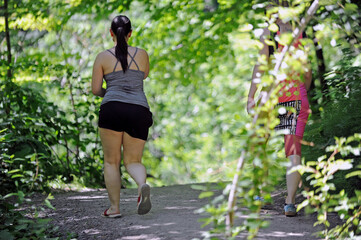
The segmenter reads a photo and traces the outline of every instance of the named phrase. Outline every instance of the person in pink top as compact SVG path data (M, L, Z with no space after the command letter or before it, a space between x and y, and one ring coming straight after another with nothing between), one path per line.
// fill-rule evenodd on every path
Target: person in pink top
M286 130L287 134L284 135L285 151L286 157L291 161L288 170L296 166L301 164L301 142L310 111L309 104L307 97L307 91L310 86L312 78L311 70L309 70L303 75L304 82L300 81L300 77L295 71L284 80L280 82L281 88L279 94L277 108L283 107L287 109L284 114L279 114L280 123L275 128L275 130ZM300 175L297 171L286 175L287 189L287 196L284 208L286 216L296 216L295 197L297 189L301 179ZM255 105L254 97L257 90L257 86L254 79L259 78L263 72L259 69L259 63L254 68L251 86L249 92L247 104L247 110L249 114L251 110ZM280 44L276 50L266 44L264 40L270 36L270 32L266 27L261 37L261 42L263 43L263 47L260 51L260 55L266 55L267 59L272 55L274 51L281 51L283 47ZM292 27L289 22L285 23L279 18L276 23L279 28L278 35L283 33L292 31ZM299 48L301 43L298 38L294 44L294 48ZM291 108L295 111L287 111Z

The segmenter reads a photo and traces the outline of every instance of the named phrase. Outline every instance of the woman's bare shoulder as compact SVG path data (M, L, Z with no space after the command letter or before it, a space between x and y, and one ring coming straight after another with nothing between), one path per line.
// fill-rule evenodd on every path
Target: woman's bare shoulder
M145 49L137 47L138 51L138 55L139 54L142 56L148 56L147 51Z
M96 59L99 60L104 60L110 56L109 50L105 50L97 54Z
M110 52L114 53L114 50L110 49L107 49L103 51L98 54L98 56L103 57L105 57L110 55L112 54Z

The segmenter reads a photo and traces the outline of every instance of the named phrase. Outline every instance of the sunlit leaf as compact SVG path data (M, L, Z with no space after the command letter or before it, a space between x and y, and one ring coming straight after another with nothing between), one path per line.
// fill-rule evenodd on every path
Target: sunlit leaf
M208 191L206 192L202 192L199 196L200 199L206 198L210 197L214 195L214 192Z

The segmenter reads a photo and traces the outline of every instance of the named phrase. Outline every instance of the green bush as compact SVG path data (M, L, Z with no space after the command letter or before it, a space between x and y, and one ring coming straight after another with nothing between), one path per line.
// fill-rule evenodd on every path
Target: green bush
M20 210L27 200L26 197L33 190L45 190L47 185L45 181L51 177L45 174L47 158L45 154L34 152L37 148L23 149L15 144L18 142L13 138L13 133L8 133L6 129L0 132L0 146L3 151L0 156L1 163L0 168L1 180L0 205L0 239L8 240L17 239L49 239L49 235L54 235L56 228L49 225L50 219L42 219L37 216L38 207L32 206L30 213L25 210ZM44 201L48 207L53 208L50 203L51 195ZM12 147L19 150L10 155L7 154L12 151ZM29 138L28 140L29 146L33 139ZM43 145L39 144L40 148Z
M315 161L321 156L323 156L327 146L335 143L334 137L346 137L361 132L361 124L360 126L361 112L360 106L361 98L361 67L355 64L356 57L349 48L344 48L342 58L326 75L327 88L321 92L319 89L315 89L316 93L315 95L320 104L312 107L317 114L313 114L310 122L306 128L304 140L315 143L315 147L303 147L303 156L306 162ZM332 181L335 185L337 191L344 189L347 193L354 194L354 190L358 188L361 184L361 179L357 178L346 179L345 177L352 169L347 171L337 172ZM357 155L354 159L354 166L361 164L361 157ZM306 174L303 178L304 182L309 185L306 179Z
M361 191L359 187L352 190L353 194L344 190L337 190L337 187L333 180L337 173L342 173L346 180L349 181L354 178L361 179L361 165L356 165L353 158L348 159L349 156L360 156L361 140L361 134L356 134L347 138L335 138L336 145L327 147L326 151L331 153L331 156L323 155L316 161L309 161L306 166L299 167L301 173L310 172L307 178L311 182L312 190L302 192L306 198L298 207L298 210L305 207L308 213L317 213L317 221L314 225L324 225L325 229L318 233L326 239L351 239L356 236L360 236L361 232L361 224L360 220L361 212ZM336 226L330 229L330 223L328 220L328 213L337 212L343 223ZM349 174L345 174L345 170L349 170Z
M36 211L29 216L23 211L18 210L20 206L24 203L25 199L25 193L19 190L18 192L6 195L7 196L0 195L0 240L25 239L59 239L50 237L55 235L57 228L49 225L51 219L46 219L38 218ZM48 207L52 207L49 201L45 200ZM16 197L17 201L14 201Z
M60 127L65 121L56 116L59 111L53 104L48 103L37 93L29 89L23 88L10 82L1 83L0 103L4 108L0 109L1 119L0 117L1 136L0 147L2 151L0 158L2 174L17 173L10 178L4 178L9 189L3 187L1 191L3 194L10 190L14 190L14 185L10 183L16 178L20 178L19 184L19 188L25 191L34 188L39 189L46 188L46 182L61 173L60 163L54 156L50 147L58 142Z

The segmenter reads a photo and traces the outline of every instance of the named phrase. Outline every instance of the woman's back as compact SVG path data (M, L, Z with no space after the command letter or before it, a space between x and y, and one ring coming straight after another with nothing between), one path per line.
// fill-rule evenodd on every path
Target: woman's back
M128 47L128 57L127 57L129 69L134 70L138 70L144 72L144 78L148 77L149 69L149 60L148 55L145 50L139 48L133 47ZM113 49L106 50L99 54L100 59L104 75L106 75L114 71L116 72L119 71L123 71L121 64L118 61L115 56L115 48L111 48ZM117 67L114 69L115 65Z
M101 53L101 63L104 74L104 78L107 84L106 91L102 104L112 101L119 101L143 106L149 108L143 88L143 81L146 77L149 71L149 62L147 53L141 49L133 47L128 47L128 69L124 72L121 65L116 57L113 49L109 49Z

